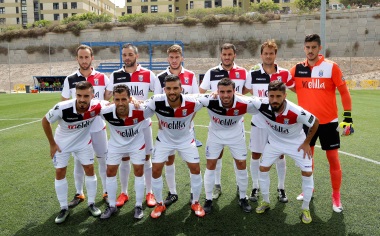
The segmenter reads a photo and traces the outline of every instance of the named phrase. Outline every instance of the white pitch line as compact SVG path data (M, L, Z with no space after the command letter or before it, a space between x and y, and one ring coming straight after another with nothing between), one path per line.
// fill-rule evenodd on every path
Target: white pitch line
M357 155L353 154L338 150L339 153L349 156L359 159L369 162L376 163L374 164L380 165L380 162L367 158ZM195 126L208 128L208 126L202 125L195 125ZM320 148L322 147L318 145L317 145L314 146ZM250 134L250 132L249 131L245 131L245 132Z
M39 122L42 120L40 119L38 120L37 120L30 122L14 126L2 129L0 129L0 132L15 128L26 125L34 123Z
M8 121L9 120L9 121L20 120L35 120L40 118L17 118L11 119L7 118L9 119L3 118L0 118L0 120L4 121Z

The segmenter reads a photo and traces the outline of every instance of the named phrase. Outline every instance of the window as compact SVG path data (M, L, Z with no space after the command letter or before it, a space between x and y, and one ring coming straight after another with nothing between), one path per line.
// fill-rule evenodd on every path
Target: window
M21 0L22 5L23 4L26 4L26 0Z
M27 24L27 16L28 15L24 14L22 16L22 23L23 25Z
M151 0L151 2L157 2L157 0Z
M77 3L75 2L71 2L71 9L77 9Z
M6 18L0 18L0 24L6 24ZM17 19L19 19L18 17Z
M20 24L20 18L18 16L16 19L16 24Z
M43 5L44 4L40 3L40 10L43 10Z
M280 0L273 0L274 3L280 3Z
M57 10L58 8L59 10L59 3L53 3L53 9Z
M236 7L237 5L237 0L233 0L233 7Z
M186 10L188 10L188 4L186 4Z
M0 7L0 14L5 14L5 7Z
M151 13L157 13L158 11L158 6L156 5L151 5Z
M60 19L60 15L58 14L54 14L54 19L55 21L59 21Z
M221 0L215 0L214 3L215 7L222 7L222 3Z
M190 9L194 9L194 1L190 1Z
M63 2L63 9L68 9L67 2Z
M42 20L44 20L44 15L42 13L40 16L41 21Z
M22 6L21 9L22 14L23 13L27 13L27 7L26 6Z
M68 18L68 13L63 13L63 19Z
M16 13L19 13L19 7L16 7Z
M141 13L148 13L148 6L141 6Z
M127 6L127 14L132 14L132 6Z
M132 0L127 0L127 2L132 2Z
M148 2L148 0L141 0L141 2Z
M177 7L175 8L176 12L179 12L179 7Z
M73 16L77 15L77 13L72 13L72 17Z
M172 5L168 5L168 11L171 12L172 12Z
M290 3L290 0L283 0L283 3Z
M212 8L212 2L210 1L205 1L204 4L204 8Z
M0 3L4 3L4 0L0 0Z

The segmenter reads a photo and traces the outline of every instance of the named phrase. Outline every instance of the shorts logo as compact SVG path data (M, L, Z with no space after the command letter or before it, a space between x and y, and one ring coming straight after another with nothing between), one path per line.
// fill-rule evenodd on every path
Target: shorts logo
M284 124L289 124L289 119L285 118L284 120Z
M277 79L278 81L282 81L282 76L278 76Z
M183 109L182 111L182 115L185 116L187 116L187 109Z
M189 83L189 78L188 77L184 77L184 83L187 84Z
M320 70L319 72L319 76L322 77L323 75L323 70Z
M240 77L240 76L239 72L235 72L235 76L238 80Z
M233 110L235 111L233 112L235 116L239 115L239 110L235 109L237 110Z
M140 82L143 81L143 75L139 75L138 78L138 79Z
M94 85L97 85L95 86L99 85L99 81L96 77L94 80Z
M137 124L138 122L138 118L134 118L133 120L133 124Z

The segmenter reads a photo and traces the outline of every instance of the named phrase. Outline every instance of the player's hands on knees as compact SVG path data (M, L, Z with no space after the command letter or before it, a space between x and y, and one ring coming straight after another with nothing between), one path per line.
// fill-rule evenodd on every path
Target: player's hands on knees
M302 150L304 151L303 156L304 159L307 156L310 160L312 157L312 150L309 144L307 143L302 143L298 149L298 152Z
M351 115L351 111L344 111L343 116L344 119L343 120L339 125L339 127L343 130L341 135L344 136L348 136L354 133L354 128L353 121Z

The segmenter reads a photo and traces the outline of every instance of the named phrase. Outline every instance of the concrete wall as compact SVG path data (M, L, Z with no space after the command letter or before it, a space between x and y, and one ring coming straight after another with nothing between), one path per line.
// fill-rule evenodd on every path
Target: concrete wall
M74 59L66 49L49 56L39 53L27 54L24 48L30 45L50 45L56 48L60 46L68 48L81 42L118 41L173 40L180 40L187 44L191 42L213 44L216 48L222 43L234 40L246 40L251 37L255 38L261 42L269 38L283 41L277 58L303 58L304 54L302 49L304 37L307 34L320 32L319 14L298 16L282 16L281 20L268 22L267 24L257 23L250 25L243 25L228 22L220 23L216 28L206 28L201 24L189 28L180 24L162 25L149 25L144 33L138 32L128 27L118 27L110 31L102 31L94 29L84 30L78 38L70 33L62 34L49 33L44 37L33 39L18 39L9 43L5 42L0 43L0 47L11 48L8 57L0 53L0 63L8 63L8 59L12 64L25 63L29 64L56 61L70 61ZM329 12L326 24L326 46L331 52L330 56L337 57L355 56L376 57L380 56L380 19L374 19L373 15L380 15L380 7L371 9L364 9ZM114 53L109 49L103 49L96 55L96 59L101 60L118 59L118 53ZM189 58L206 57L211 57L208 50L200 51L190 51L185 49L185 56ZM238 53L239 58L247 58L254 57L246 50L240 51ZM160 50L156 50L154 57L158 58L167 57ZM286 42L291 39L295 40L293 48L287 48ZM355 42L358 46L357 50L353 49ZM259 50L255 56L259 55Z

